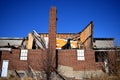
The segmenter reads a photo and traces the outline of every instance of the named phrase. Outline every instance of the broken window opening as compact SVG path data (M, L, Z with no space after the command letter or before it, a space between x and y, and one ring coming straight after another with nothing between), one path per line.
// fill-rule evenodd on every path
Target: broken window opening
M66 44L61 48L63 49L71 49L70 40L71 39L68 39Z
M34 39L33 42L32 49L36 49L36 44Z
M104 62L107 58L108 55L107 52L103 51L96 51L95 54L95 62Z
M20 77L20 78L25 76L25 73L18 73Z
M16 73L19 78L26 77L27 75L25 71L17 71L15 70Z

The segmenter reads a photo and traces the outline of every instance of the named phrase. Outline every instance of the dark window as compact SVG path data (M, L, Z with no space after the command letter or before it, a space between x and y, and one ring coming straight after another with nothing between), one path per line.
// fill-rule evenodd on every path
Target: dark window
M71 39L68 39L66 44L61 48L63 49L71 49L70 40Z
M18 74L20 78L21 78L25 76L25 73L21 73L23 72L19 73Z
M104 62L105 59L107 59L107 52L103 51L98 51L96 52L95 53L95 61L98 62Z
M34 39L33 42L32 49L36 49L36 44Z

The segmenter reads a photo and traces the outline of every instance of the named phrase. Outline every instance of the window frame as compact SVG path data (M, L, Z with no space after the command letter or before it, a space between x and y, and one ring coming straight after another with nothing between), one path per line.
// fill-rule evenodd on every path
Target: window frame
M20 56L20 60L26 61L27 59L28 54L28 50L26 49L21 49Z
M77 60L82 61L86 60L85 59L85 54L83 49L81 50L77 50Z

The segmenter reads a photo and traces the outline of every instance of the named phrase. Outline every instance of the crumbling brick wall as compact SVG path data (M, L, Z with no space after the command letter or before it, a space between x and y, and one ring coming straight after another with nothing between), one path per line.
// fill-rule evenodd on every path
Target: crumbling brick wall
M77 60L77 50L58 50L58 64L61 65L73 67L73 70L77 71L90 70L96 70L96 65L95 60L94 51L90 49L91 50L85 50L85 60L83 61Z
M33 69L38 71L42 69L43 66L41 65L43 64L42 60L44 60L46 54L45 51L41 50L28 50L28 55L27 60L20 60L20 49L14 49L13 48L12 53L5 51L2 52L0 64L0 69L2 69L2 61L5 60L9 60L8 69L11 70L27 70L29 65L30 66L33 68Z
M2 58L0 62L1 62L1 66L0 67L2 66L2 60L9 60L9 69L12 70L12 69L17 70L26 70L28 67L29 64L34 70L40 70L43 66L43 61L46 56L46 52L42 50L28 50L28 59L29 60L25 61L20 60L20 49L14 49L13 48L12 53L8 52L4 52L3 50L2 54ZM77 51L75 50L58 50L58 65L61 65L73 67L73 68L75 71L80 70L95 70L96 68L95 60L94 55L94 51L92 50L85 50L85 59L86 60L82 61L77 60Z
M14 49L13 48L12 53L5 51L2 52L1 59L0 64L1 62L0 69L2 69L2 61L5 60L9 60L8 69L11 70L26 70L27 68L27 61L20 61L20 49Z

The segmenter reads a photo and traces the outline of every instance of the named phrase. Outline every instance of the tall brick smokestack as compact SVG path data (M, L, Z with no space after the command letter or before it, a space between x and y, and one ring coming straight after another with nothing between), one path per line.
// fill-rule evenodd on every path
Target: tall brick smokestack
M56 62L56 7L52 7L50 10L50 11L49 15L50 13L49 21L49 38L48 51L49 57L52 57L50 58L52 62L52 64L54 64L55 66Z

